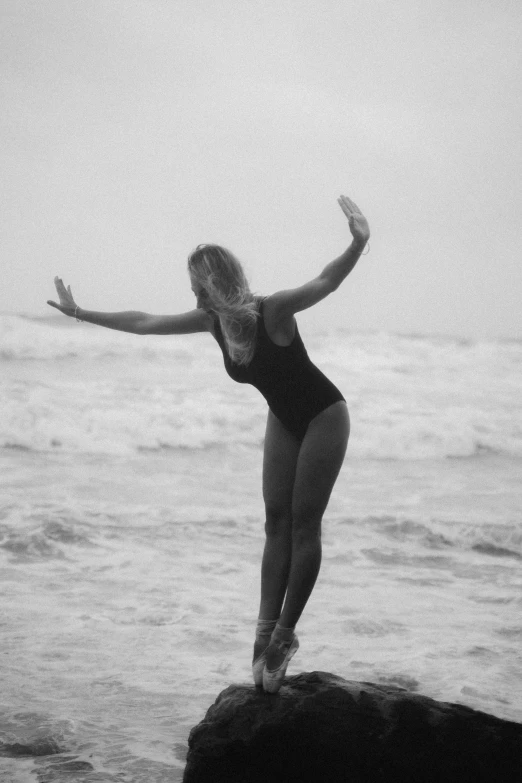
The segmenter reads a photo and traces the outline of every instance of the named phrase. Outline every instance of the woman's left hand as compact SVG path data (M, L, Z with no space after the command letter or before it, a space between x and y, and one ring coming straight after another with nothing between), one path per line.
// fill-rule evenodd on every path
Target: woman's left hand
M338 202L341 208L348 219L350 231L355 241L363 246L367 243L370 237L370 231L368 222L356 204L352 200L345 196L340 196Z
M70 285L66 288L61 278L56 277L54 279L55 286L59 297L59 303L57 303L52 300L47 300L47 304L59 310L64 314L68 316L73 316L77 306L72 294Z

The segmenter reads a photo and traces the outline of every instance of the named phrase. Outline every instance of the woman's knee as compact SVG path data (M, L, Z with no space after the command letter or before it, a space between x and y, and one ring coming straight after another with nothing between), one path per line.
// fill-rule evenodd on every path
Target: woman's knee
M311 511L303 513L294 513L292 521L292 538L295 543L311 541L321 538L321 532L322 514L319 510L315 512Z
M266 511L265 532L267 536L286 536L291 534L292 528L292 518L291 509L266 505Z

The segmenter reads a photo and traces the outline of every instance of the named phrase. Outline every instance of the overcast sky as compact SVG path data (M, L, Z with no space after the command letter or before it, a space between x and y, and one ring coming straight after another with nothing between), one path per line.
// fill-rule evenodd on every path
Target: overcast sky
M521 8L520 0L209 0L0 0L1 126L2 207L0 311L51 314L45 299L54 297L53 276L62 276L83 308L109 310L138 309L159 313L184 311L195 306L185 268L187 253L201 241L228 245L244 263L254 290L265 293L304 283L349 244L348 224L335 200L341 192L353 198L368 217L372 230L371 249L338 292L299 318L309 325L483 337L522 337L522 175Z

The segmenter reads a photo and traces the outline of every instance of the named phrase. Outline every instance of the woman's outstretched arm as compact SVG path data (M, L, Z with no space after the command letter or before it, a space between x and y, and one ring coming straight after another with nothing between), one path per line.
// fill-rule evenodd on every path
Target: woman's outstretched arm
M154 315L138 311L127 311L111 313L86 310L78 306L73 297L70 286L66 288L60 278L56 277L54 281L59 298L59 304L49 299L46 303L59 310L67 316L76 317L80 320L108 328L138 334L183 334L208 331L210 327L211 317L205 310L197 309L176 315Z
M337 200L348 220L349 226L353 239L351 244L344 253L325 267L318 277L298 288L280 291L267 298L267 304L273 315L273 319L283 321L291 317L297 312L304 310L314 305L336 290L352 270L360 257L370 237L370 232L367 220L355 203L343 195Z

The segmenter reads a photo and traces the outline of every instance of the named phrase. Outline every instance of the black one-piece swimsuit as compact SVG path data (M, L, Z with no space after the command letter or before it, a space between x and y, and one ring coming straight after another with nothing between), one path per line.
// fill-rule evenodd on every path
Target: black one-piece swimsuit
M255 351L249 366L234 364L229 356L218 317L214 317L215 337L222 350L226 371L233 380L240 383L248 383L257 388L266 399L270 409L283 425L287 429L298 439L302 440L311 421L321 412L336 402L345 400L338 388L313 364L308 355L297 328L290 346L279 346L271 340L265 328L263 312L263 301L260 302Z

